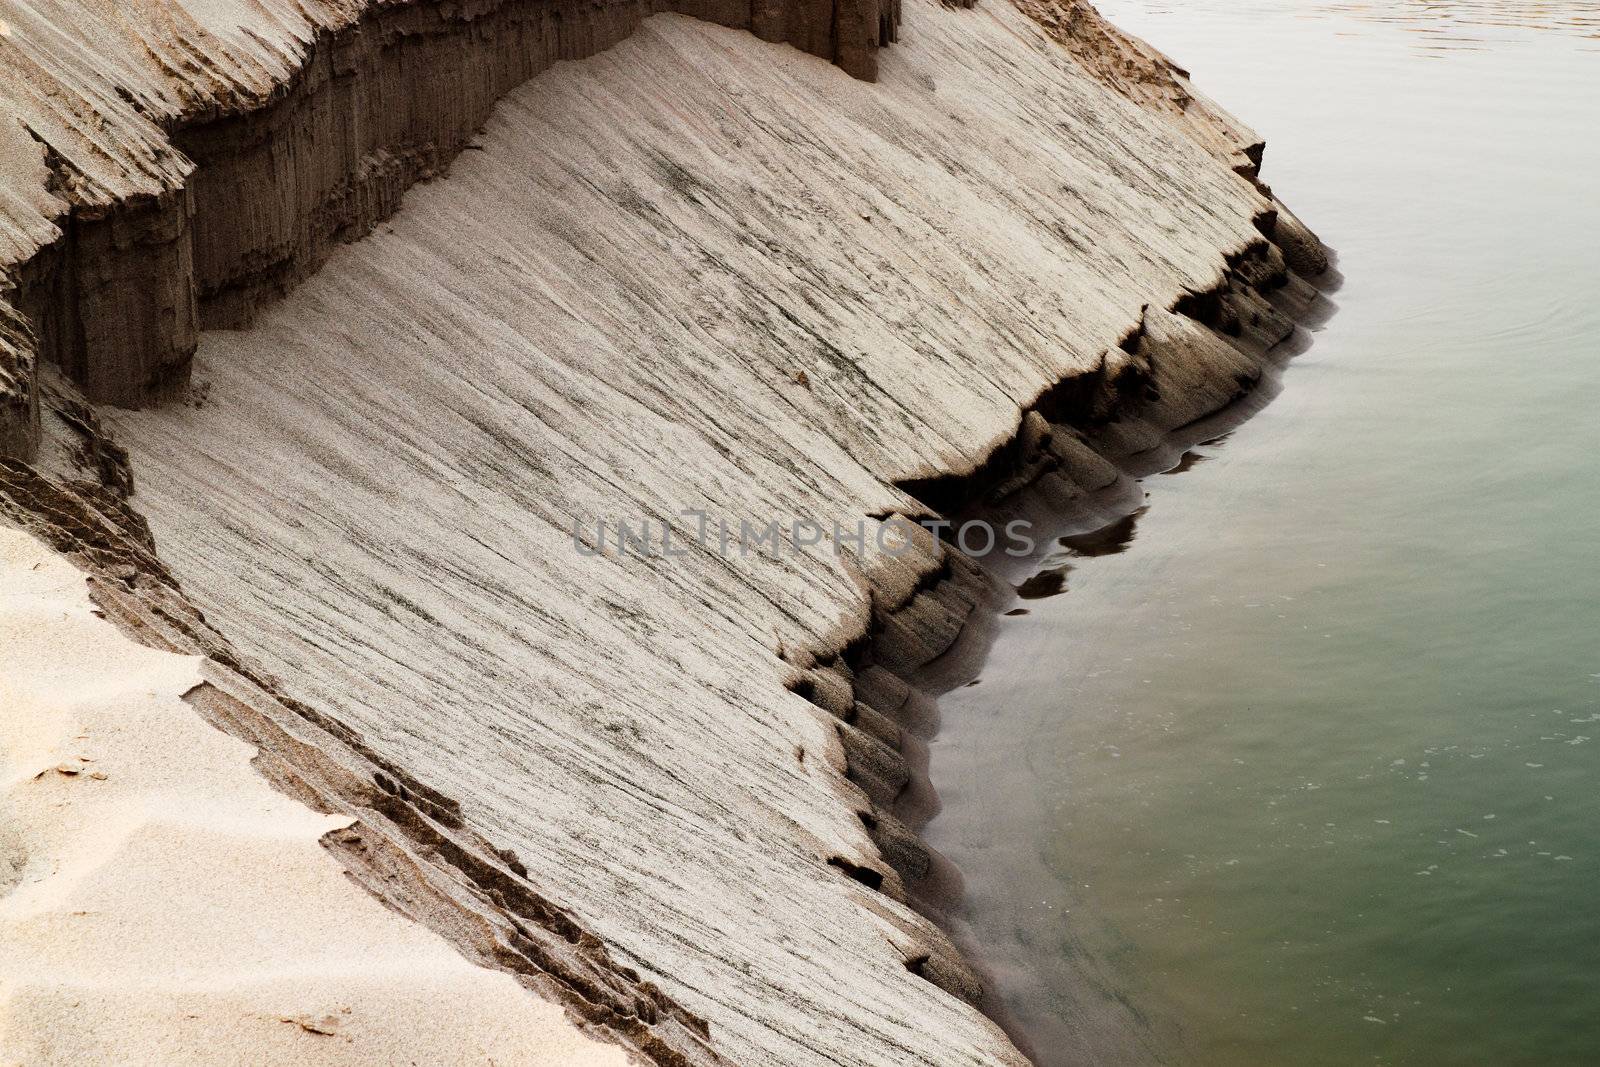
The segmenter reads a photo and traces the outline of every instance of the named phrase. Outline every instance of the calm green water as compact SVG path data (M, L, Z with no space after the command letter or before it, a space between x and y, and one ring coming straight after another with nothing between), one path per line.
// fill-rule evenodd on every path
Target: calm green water
M970 925L1040 1063L1352 1064L1600 1064L1600 220L1600 3L1355 3L1105 0L1101 9L1194 71L1198 85L1256 126L1269 141L1265 178L1340 254L1339 312L1285 372L1281 396L1222 442L1199 446L1180 475L1154 476L1125 552L1075 557L1062 594L1021 603L1030 613L1003 619L978 684L946 695L931 770L946 807L928 835L968 876Z

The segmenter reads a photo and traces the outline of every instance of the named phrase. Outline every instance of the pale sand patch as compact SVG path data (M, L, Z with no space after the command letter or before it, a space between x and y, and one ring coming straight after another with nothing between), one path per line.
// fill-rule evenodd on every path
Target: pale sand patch
M389 911L351 882L318 838L349 820L316 813L274 791L249 765L254 750L208 725L180 698L200 681L200 660L137 646L94 614L82 573L25 534L0 528L0 1063L496 1063L584 1067L627 1063L622 1048L595 1040L508 975L472 965L435 934Z

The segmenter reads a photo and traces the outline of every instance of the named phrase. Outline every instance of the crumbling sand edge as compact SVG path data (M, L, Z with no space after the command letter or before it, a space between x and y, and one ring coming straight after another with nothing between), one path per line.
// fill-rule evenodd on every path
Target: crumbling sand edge
M350 885L342 857L322 846L329 832L342 834L348 818L308 810L256 773L253 747L197 718L183 696L204 688L204 659L155 649L121 634L93 604L85 575L48 545L17 530L0 526L0 892L0 1062L39 1065L81 1062L233 1063L515 1062L531 1067L618 1067L638 1059L582 1016L523 988L509 972L477 965L450 942Z
M1060 514L1123 479L1127 458L1162 446L1166 436L1231 406L1251 392L1322 296L1315 282L1328 272L1327 252L1298 222L1284 248L1275 243L1277 218L1259 219L1263 239L1228 256L1215 288L1181 298L1161 313L1148 309L1120 346L1121 356L1095 373L1063 380L1040 394L1024 411L1012 438L963 472L901 485L929 508L914 520L991 516L1023 496ZM832 715L847 759L846 778L860 788L866 802L857 813L894 878L879 870L838 862L846 872L875 890L889 886L949 935L949 916L960 903L959 873L926 845L919 833L937 807L936 784L928 778L927 743L937 732L936 695L921 688L919 675L960 640L971 622L1006 599L988 572L947 539L940 558L905 595L874 586L870 624L837 633L797 662L790 688ZM981 1009L1023 1044L975 962L947 941L907 964L917 974Z
M710 1043L707 1024L621 963L565 910L536 892L518 858L465 827L456 804L375 753L349 728L280 692L275 681L253 671L185 596L155 552L143 519L126 504L127 454L102 434L92 408L54 390L45 398L82 437L82 465L99 473L97 479L58 483L27 464L0 457L0 519L38 537L86 573L92 600L105 617L137 643L160 650L204 657L200 684L184 697L210 724L257 748L253 765L273 786L317 812L346 816L351 824L321 839L356 882L392 909L438 933L474 963L511 973L524 986L564 1006L570 1016L629 1048L643 1061L673 1067L726 1064Z

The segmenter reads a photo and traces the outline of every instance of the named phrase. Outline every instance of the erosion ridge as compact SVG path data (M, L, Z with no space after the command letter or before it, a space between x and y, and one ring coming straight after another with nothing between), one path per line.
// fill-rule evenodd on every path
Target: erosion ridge
M1312 237L1253 185L1258 141L1232 128L1214 138L1195 138L1222 165L1214 177L1158 127L1095 93L1067 61L1033 41L1025 24L1004 12L947 13L921 4L929 41L913 50L885 91L865 101L838 91L815 66L785 60L755 47L730 49L719 35L659 22L646 39L594 63L554 73L519 96L488 138L484 155L504 153L510 143L582 147L571 131L532 119L574 112L573 101L612 105L597 89L631 70L649 70L661 95L677 94L662 107L678 116L705 112L688 104L716 103L715 121L696 125L686 140L746 144L767 137L789 154L797 143L808 153L800 162L819 171L813 186L799 170L772 185L827 223L809 231L770 206L773 196L737 196L707 157L642 153L643 168L627 157L640 153L638 142L602 144L593 157L612 163L624 181L592 171L599 200L623 206L629 230L607 225L593 247L582 247L582 272L547 251L544 270L521 260L510 279L486 279L488 304L526 298L501 283L525 288L528 278L557 279L564 270L596 286L604 277L602 256L637 262L603 247L638 248L688 271L683 280L662 279L660 293L639 295L633 324L623 315L617 352L647 354L660 349L660 366L644 359L624 404L602 390L577 405L623 422L663 419L682 434L630 438L630 448L645 454L682 450L685 468L703 444L686 431L702 417L751 454L750 465L733 464L718 478L748 481L762 490L711 499L773 507L797 499L822 515L956 511L972 498L1042 480L1085 487L1094 483L1094 454L1061 424L1093 430L1102 449L1132 449L1151 428L1222 405L1257 371L1261 352L1286 328L1284 315L1259 297L1261 289L1306 295L1285 267L1314 275L1321 255ZM601 743L584 775L611 773L610 763L625 762L625 775L662 792L661 800L622 815L634 832L677 832L657 811L681 812L707 843L711 869L734 870L763 894L793 894L797 912L786 903L722 891L730 913L767 906L784 956L711 922L707 913L661 911L648 898L656 887L630 883L628 867L595 872L592 885L580 871L618 861L600 845L623 840L608 829L587 827L595 843L562 835L582 834L586 824L545 819L547 805L560 795L555 781L514 777L523 773L492 749L434 771L447 792L465 802L460 807L397 772L415 761L403 738L361 743L341 720L353 720L370 733L369 700L460 699L451 691L423 687L368 698L358 671L345 678L283 630L277 609L230 591L223 577L231 560L272 577L283 562L246 562L249 553L283 534L285 545L300 536L287 530L230 541L228 532L266 519L257 510L294 510L296 501L274 501L258 485L223 491L212 514L193 489L215 477L177 457L182 451L219 451L229 444L207 423L207 411L229 418L266 396L240 374L253 360L290 395L309 369L329 372L324 392L357 384L340 378L353 353L332 343L315 360L270 363L281 348L306 348L303 337L321 331L330 300L363 315L362 301L348 302L352 292L417 307L418 324L430 330L441 320L421 307L431 294L392 287L399 263L416 274L440 273L456 267L435 245L415 243L440 224L441 196L426 195L416 217L430 220L370 250L384 276L352 280L347 258L334 276L310 281L293 314L308 319L298 332L287 313L268 317L258 341L251 334L210 339L212 366L191 406L146 416L110 416L131 449L145 489L135 501L151 518L186 587L235 639L253 646L217 661L244 681L216 686L221 693L264 690L270 698L266 726L259 711L203 699L205 712L263 746L265 773L293 788L329 738L348 747L358 768L345 783L324 791L359 809L399 843L378 850L392 858L468 821L482 836L472 852L495 873L468 893L494 900L510 892L513 902L549 887L562 906L582 907L572 922L674 986L667 998L692 1001L681 1016L645 994L606 994L631 1009L614 1011L624 1032L657 1012L668 1020L657 1039L702 1055L705 1032L694 1017L710 1018L712 1043L739 1062L801 1062L802 1041L848 1058L847 1062L904 1062L904 1055L936 1062L1017 1062L1004 1043L965 1016L947 998L913 996L886 969L981 1003L982 987L952 946L902 905L931 861L895 811L909 777L903 751L915 743L914 698L900 677L951 640L980 590L974 570L944 545L922 544L904 566L858 559L786 575L757 563L696 571L691 581L656 569L621 567L621 584L593 567L559 558L607 598L588 601L566 586L546 586L514 568L507 574L531 589L493 591L519 605L528 623L553 645L574 631L605 650L642 660L596 689L604 709L573 721ZM525 495L551 494L559 507L547 515L517 491L516 503L560 531L554 541L507 542L499 529L469 530L493 555L462 557L471 567L494 569L507 552L520 558L550 558L574 518L610 499L589 493L587 483L628 484L640 509L692 503L722 485L636 469L610 456L545 471L550 455L524 470L518 448L562 437L561 412L526 413L567 399L529 394L496 433L445 459L509 465L530 482ZM48 528L90 529L80 518L86 505L103 525L138 526L125 492L115 489L118 448L97 431L85 433L68 388L62 386L51 419L91 444L72 462L93 477L51 477L11 464L6 482L19 518ZM1007 137L1049 138L1058 120L1093 112L1113 136L1074 129L1039 159L1038 182L996 190L1014 219L976 213L983 227L961 230L947 190L984 189L1002 180L982 168L983 149L965 153L945 147L975 116L992 115ZM456 384L426 381L423 394L404 392L405 375L418 375L437 359L428 349L393 354L397 378L350 391L356 403L391 421L395 455L410 455L412 438L403 423L405 405ZM443 886L436 904L406 912L453 933L469 952L500 957L478 937L461 935L476 924L518 932L516 906L510 916L462 921L458 896L462 870L453 860L440 875L421 865L422 883ZM651 649L663 657L666 676L643 661L637 633L652 634L658 644L661 619L646 610L652 597L708 627L708 641L737 649ZM587 352L585 335L563 336L543 359L515 367L519 374L557 379L607 368L608 351ZM388 610L416 624L454 615L467 601L376 587ZM819 924L845 919L841 904L874 917L836 944L786 937L798 916ZM514 195L527 204L525 189L498 190L470 158L453 180L460 196ZM742 365L705 339L720 340L718 317L739 325L731 339L774 346ZM605 211L586 210L591 190L540 174L540 193L561 189L574 218L605 219ZM721 702L681 720L679 705L712 699L670 682L672 670L701 674ZM794 708L763 691L767 681L779 694L783 683L830 715L825 722L796 717ZM843 257L807 263L786 251L826 237L845 249ZM1072 305L1032 311L1012 295L1038 283L1044 293L1072 298ZM509 777L534 823L507 821L512 797L489 794L496 776ZM486 323L483 331L457 334L451 325L452 347L487 345L491 355L509 356ZM629 963L618 977L562 979L562 958L557 956L556 981L627 990ZM662 387L710 391L700 402L677 411L664 401ZM560 685L538 713L555 723L565 704L587 705ZM1178 239L1141 228L1150 209L1173 213ZM558 314L527 319L555 329L568 315L577 318L581 296L568 293ZM697 790L721 778L751 793L753 804ZM748 392L782 397L783 410L759 407L747 413L734 400ZM540 213L517 218L516 233L550 230L576 241ZM884 330L860 316L869 296L893 306ZM280 720L316 726L308 744L285 744ZM1085 212L1062 211L1038 198L1061 193L1091 203ZM730 219L749 248L703 227L706 218ZM793 156L751 154L751 169L798 165ZM570 668L585 686L600 686L595 664L573 659ZM632 630L634 653L593 626ZM610 901L628 898L641 917L609 915ZM1040 259L1007 263L1020 237ZM516 843L526 867L482 840ZM370 492L360 471L339 494L346 497ZM400 884L411 885L413 860L386 860L387 870L406 870ZM480 689L475 701L493 703L516 688ZM850 137L829 123L829 108L846 113ZM40 487L37 477L88 504L73 504ZM904 161L934 159L940 173L920 173ZM510 390L515 378L477 382L477 389ZM1002 338L982 323L986 315L1022 340ZM693 299L682 309L665 299L680 287ZM426 843L429 865L455 852ZM904 380L899 368L923 370L927 385ZM119 619L139 620L150 608L111 611ZM824 871L859 890L839 891L823 881ZM572 778L578 798L594 795L585 778ZM184 617L193 607L162 607L157 616ZM928 132L913 130L905 120L926 113ZM973 77L962 79L961 58L971 48ZM295 491L314 495L328 487L304 480ZM164 567L150 551L133 568ZM298 696L267 677L293 677ZM549 735L521 740L545 753ZM1112 87L1141 106L1152 106L1124 86ZM1157 152L1174 160L1167 169L1151 168ZM711 386L718 374L735 379L720 392ZM749 749L735 762L718 746ZM571 170L581 174L588 161L575 153ZM856 841L840 817L859 820ZM325 413L298 421L318 430ZM362 875L382 896L384 878ZM933 177L938 195L916 196ZM948 71L954 92L935 91ZM1097 259L1097 242L1113 251L1108 261ZM718 64L744 62L731 77ZM291 447L281 453L286 466L296 467ZM728 957L699 961L691 950ZM239 292L272 274L253 274ZM706 946L676 944L696 934ZM686 868L703 858L682 852ZM425 254L432 267L406 262ZM463 367L463 374L482 374L484 366ZM640 324L660 313L662 326Z
M467 145L501 95L559 61L586 58L616 44L653 13L680 12L810 51L864 80L876 77L878 48L895 39L899 0L428 0L151 6L112 11L88 0L57 0L39 5L0 4L0 102L0 174L8 178L0 206L0 304L0 359L0 448L27 459L38 442L32 367L39 358L63 368L92 402L138 407L182 392L201 328L235 328L320 265L336 243L360 237L397 208L405 188L440 171ZM32 337L4 323L18 313L32 326Z

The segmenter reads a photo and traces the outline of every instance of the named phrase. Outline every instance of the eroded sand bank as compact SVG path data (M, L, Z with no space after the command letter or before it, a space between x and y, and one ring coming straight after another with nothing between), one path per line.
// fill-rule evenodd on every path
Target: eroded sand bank
M1154 57L1071 3L958 10L915 0L907 34L869 86L816 58L679 16L656 16L610 52L555 69L509 96L445 180L414 190L388 228L348 249L246 331L205 334L192 387L177 404L100 416L132 454L132 466L64 383L51 398L39 467L0 466L0 508L97 571L101 604L140 640L209 656L207 717L262 744L273 784L359 819L360 834L327 839L362 884L478 960L509 968L659 1062L818 1063L1021 1063L1019 1053L981 1012L982 990L943 936L905 902L931 859L896 817L916 739L898 673L947 647L982 588L957 554L926 540L898 559L859 549L731 553L694 543L692 508L732 523L810 520L873 536L881 519L1044 478L1058 494L1088 491L1115 472L1063 422L1097 421L1103 448L1129 452L1238 395L1290 322L1260 294L1298 285L1284 266L1316 266L1316 245L1253 180L1257 143ZM669 522L687 554L652 558L577 550L575 527ZM159 561L130 505L154 526Z
M1150 333L1180 338L1200 372L1222 361L1220 403L1244 363L1196 321L1159 310L1219 283L1224 254L1264 245L1254 221L1270 203L1166 121L1108 91L1008 5L961 13L922 3L878 86L861 86L812 58L687 20L662 16L604 56L559 68L509 97L447 181L419 189L387 230L348 250L246 333L207 335L193 404L113 419L139 470L138 506L151 518L164 555L211 617L304 698L354 724L377 746L462 802L469 823L519 853L535 880L634 964L711 1022L717 1045L739 1063L989 1063L1015 1060L989 1021L917 972L933 933L893 892L896 880L857 815L867 803L847 782L837 719L786 689L812 658L868 629L868 580L908 596L931 559L715 552L652 560L579 554L572 529L600 521L670 521L687 541L692 507L731 521L809 518L852 527L867 516L924 510L893 482L965 469L1016 431L1020 410L1055 381L1096 372L1143 315ZM885 894L846 875L851 868L891 887Z

